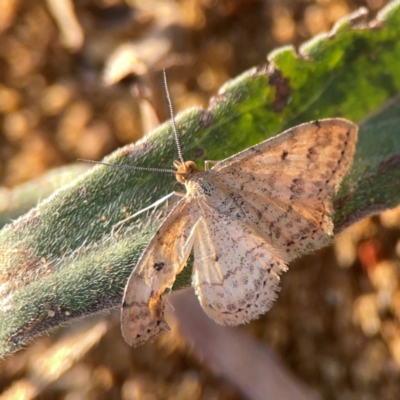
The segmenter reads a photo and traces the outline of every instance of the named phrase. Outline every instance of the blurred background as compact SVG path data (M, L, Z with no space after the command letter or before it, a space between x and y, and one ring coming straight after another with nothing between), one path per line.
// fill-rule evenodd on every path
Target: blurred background
M329 31L337 20L362 6L371 10L371 19L387 0L264 0L183 0L179 1L101 0L0 0L0 209L7 207L7 195L12 188L38 177L50 169L72 163L79 157L98 160L120 146L137 140L168 117L161 76L162 68L167 68L171 95L177 112L192 106L205 106L221 85L252 66L263 64L268 53L276 47L289 44L297 46L318 33ZM287 379L300 380L323 399L400 399L400 291L399 286L400 228L400 210L392 210L362 222L340 235L333 246L291 264L290 272L283 276L280 297L270 312L259 320L225 333L236 350L236 371L230 371L223 348L210 351L213 335L203 345L182 319L172 317L173 332L135 350L124 344L120 331L118 310L81 321L37 340L26 348L0 362L0 399L188 399L259 399L260 382L253 382L248 366L264 362L266 368L276 363L263 349L271 349L281 358L288 371ZM267 374L262 384L268 390Z

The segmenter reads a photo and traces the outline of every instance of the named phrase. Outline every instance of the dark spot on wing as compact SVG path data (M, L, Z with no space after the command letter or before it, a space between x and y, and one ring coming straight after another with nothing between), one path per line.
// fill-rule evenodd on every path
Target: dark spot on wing
M307 158L310 159L317 154L316 149L314 147L310 147L308 150L307 154Z
M165 265L165 263L163 262L159 262L161 263L155 263L153 266L153 268L157 270L158 271L162 270Z

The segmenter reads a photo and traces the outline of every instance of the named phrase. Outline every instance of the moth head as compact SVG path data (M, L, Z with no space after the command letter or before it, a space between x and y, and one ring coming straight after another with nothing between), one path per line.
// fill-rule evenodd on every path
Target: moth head
M180 183L186 183L197 170L196 164L192 161L187 161L183 163L179 160L175 160L173 164L176 169L177 169L176 178Z

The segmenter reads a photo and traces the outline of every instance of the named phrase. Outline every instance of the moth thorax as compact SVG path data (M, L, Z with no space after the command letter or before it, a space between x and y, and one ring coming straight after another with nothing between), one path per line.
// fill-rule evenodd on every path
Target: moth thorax
M198 171L196 164L192 161L187 161L183 163L177 160L175 160L173 164L177 170L176 179L181 183L186 183L196 171Z

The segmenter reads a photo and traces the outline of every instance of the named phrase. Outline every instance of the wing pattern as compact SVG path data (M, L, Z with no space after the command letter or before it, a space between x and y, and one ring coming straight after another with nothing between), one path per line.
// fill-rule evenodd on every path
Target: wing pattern
M210 178L226 182L229 186L229 195L237 205L247 203L252 211L247 213L247 222L264 232L265 238L275 247L287 252L289 261L299 255L321 247L329 243L333 231L332 214L332 199L343 177L352 163L357 139L357 125L337 118L333 124L331 119L301 125L240 153L217 164L211 171Z
M128 344L135 346L149 340L153 337L165 330L170 330L164 319L164 304L161 297L166 288L172 287L176 276L184 267L192 248L194 236L193 231L200 214L197 205L185 198L178 202L151 240L130 277L124 293L121 318L122 330L123 335Z
M198 223L194 245L194 258L193 285L202 307L210 317L220 324L225 325L236 325L247 322L266 312L271 306L276 297L276 293L280 279L279 274L287 269L285 263L268 243L248 226L238 219L229 217L204 203L201 204L202 216Z
M163 318L163 302L161 296L166 288L172 286L176 275L182 270L193 246L194 256L193 285L203 308L216 322L226 325L237 325L258 317L270 308L276 297L281 272L285 271L287 262L308 251L321 247L329 242L333 231L332 214L332 199L343 177L351 166L357 139L357 125L345 120L333 119L303 124L287 131L276 137L246 150L219 163L210 171L196 171L186 183L186 195L166 219L149 244L130 278L125 291L122 314L122 328L124 337L129 344L137 345L169 328Z

